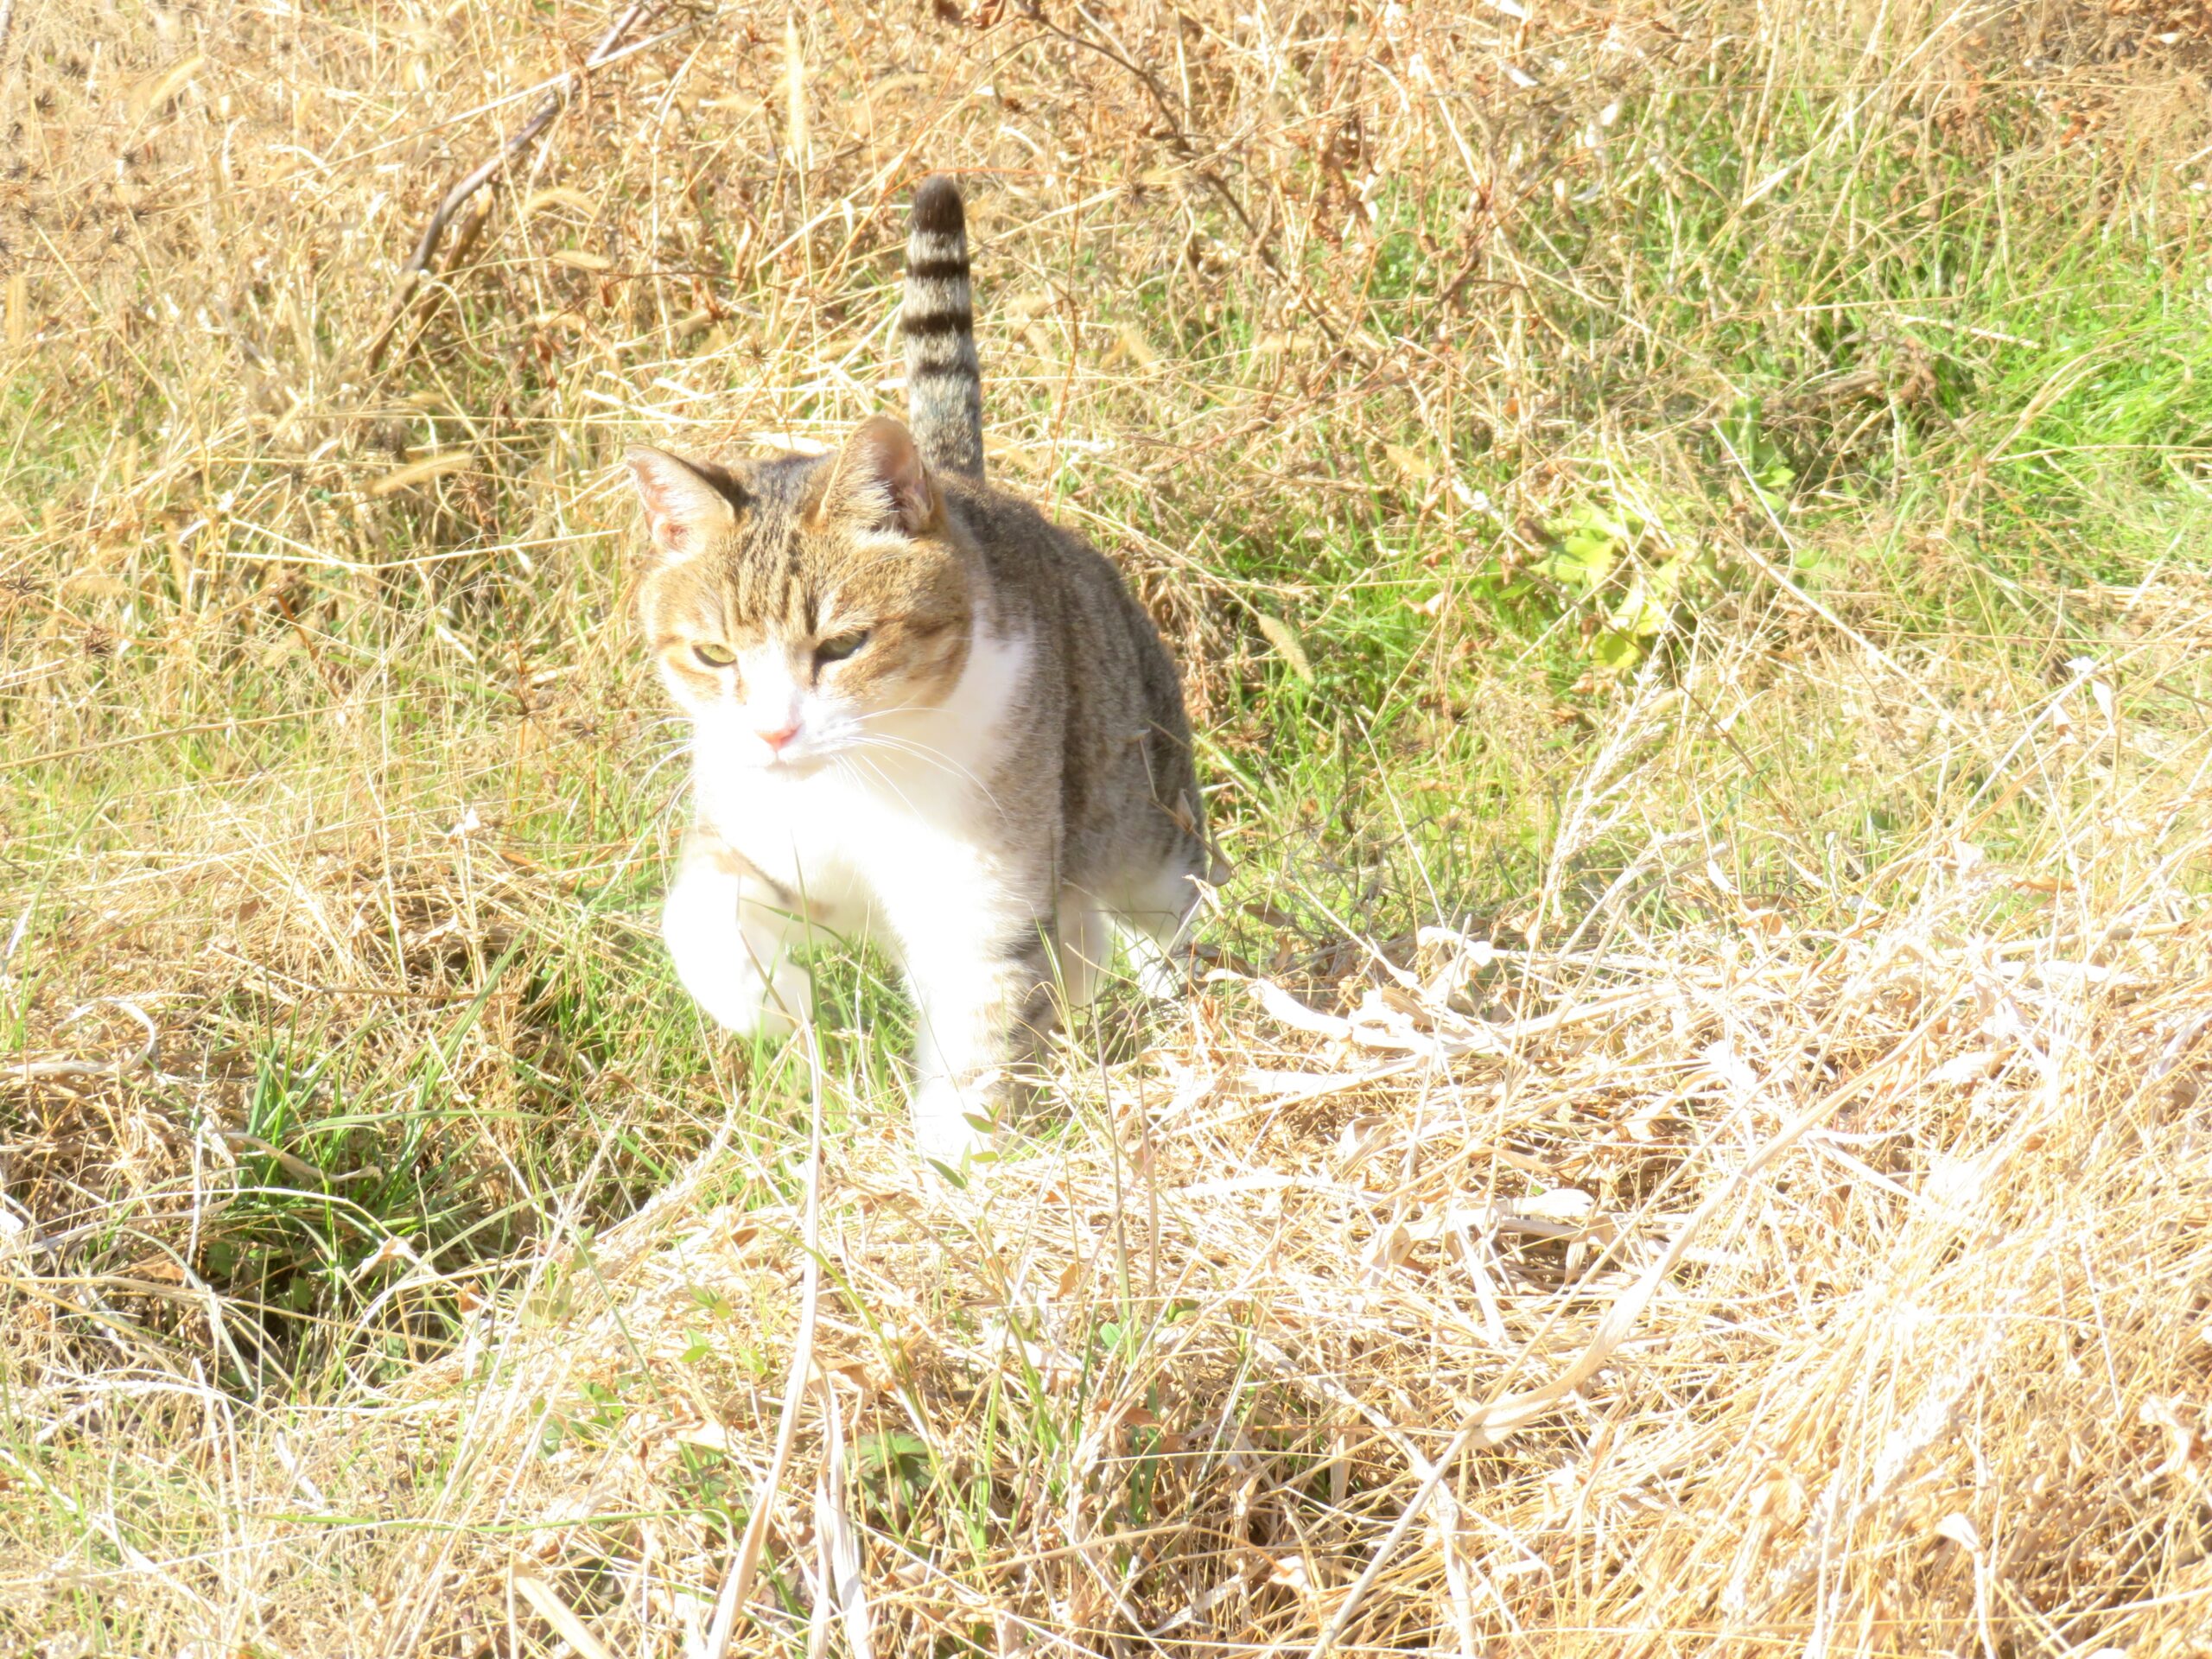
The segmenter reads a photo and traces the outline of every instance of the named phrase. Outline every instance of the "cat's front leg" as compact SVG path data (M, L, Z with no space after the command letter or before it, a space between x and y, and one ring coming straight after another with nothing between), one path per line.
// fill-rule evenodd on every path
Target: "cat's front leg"
M741 1036L786 1034L807 1016L811 1006L810 977L791 959L800 930L783 896L713 830L696 826L686 836L663 911L662 932L683 987L717 1024Z
M994 1127L1028 1097L1028 1071L1053 1024L1052 960L1043 923L1033 918L1007 927L946 931L918 942L910 935L902 951L917 1010L916 1091L912 1112L918 1142L924 1155L956 1166L965 1158L990 1148Z

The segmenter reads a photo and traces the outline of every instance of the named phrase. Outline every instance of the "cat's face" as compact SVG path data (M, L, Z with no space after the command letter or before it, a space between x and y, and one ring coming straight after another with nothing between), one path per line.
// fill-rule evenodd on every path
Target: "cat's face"
M652 562L640 590L639 613L646 641L671 696L696 721L700 743L747 766L804 772L875 743L893 744L893 716L939 703L957 684L971 646L971 607L967 572L946 534L941 500L904 426L880 417L866 422L835 455L709 467L645 448L629 455L652 541Z

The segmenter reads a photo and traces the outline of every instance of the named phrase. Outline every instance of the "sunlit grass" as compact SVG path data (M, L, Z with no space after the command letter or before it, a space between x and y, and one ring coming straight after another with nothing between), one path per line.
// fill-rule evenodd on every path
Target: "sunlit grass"
M29 160L0 210L0 1037L41 1071L0 1078L0 1635L46 1653L702 1653L791 1410L796 1434L730 1650L928 1652L1351 1651L2189 1653L2205 1618L2202 1295L2212 1194L2197 1090L2212 377L2200 111L2177 109L2159 53L2094 75L2084 19L1999 17L1967 27L1923 9L1516 19L1491 7L1049 11L1053 30L992 6L804 16L738 5L594 75L382 368L362 361L428 209L605 18L378 3L282 13L33 8L0 89ZM655 935L664 861L684 819L683 739L629 639L623 444L817 443L899 397L890 327L906 191L936 165L969 179L993 469L1115 553L1185 668L1212 820L1236 872L1208 909L1201 982L1160 1006L1120 984L1070 1030L1025 1154L965 1186L921 1179L904 1138L908 1010L868 941L820 942L818 1050L717 1038L676 986ZM824 1588L825 1550L849 1534L857 1587Z

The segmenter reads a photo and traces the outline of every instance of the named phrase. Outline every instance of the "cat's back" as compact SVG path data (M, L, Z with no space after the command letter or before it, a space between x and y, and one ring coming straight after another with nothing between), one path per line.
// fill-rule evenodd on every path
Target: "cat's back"
M1014 739L1001 753L999 776L1058 787L1058 811L1053 836L1064 874L1147 909L1179 916L1188 910L1187 876L1210 869L1180 678L1153 623L1108 556L1020 494L985 483L980 370L973 338L973 298L964 208L956 183L941 175L925 181L914 194L900 324L915 442L960 538L972 548L988 592L982 632L1020 637L1013 647L1028 666Z
M1179 676L1153 624L1112 563L1084 537L1053 523L1033 504L1011 492L963 482L953 504L988 574L1002 630L1023 636L1033 673L1033 730L1057 753L1065 858L1071 871L1176 858L1207 868L1199 849L1201 817Z
M993 589L1012 611L1008 622L1033 621L1052 632L1067 632L1074 647L1119 651L1147 643L1158 649L1157 637L1116 565L1084 536L1053 521L1034 503L1015 492L977 480L947 480L944 493L980 556Z

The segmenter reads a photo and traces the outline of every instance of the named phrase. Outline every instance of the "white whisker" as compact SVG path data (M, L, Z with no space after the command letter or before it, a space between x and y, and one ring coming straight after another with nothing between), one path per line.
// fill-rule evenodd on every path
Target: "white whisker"
M860 769L866 776L896 796L909 812L918 812L912 802L893 779L880 767L868 761L855 749L847 751L843 762Z
M865 739L854 748L879 747L911 757L972 785L1003 816L1005 810L988 785L969 768L931 746L915 740L898 737L880 736Z
M671 762L687 756L691 751L692 745L687 741L654 760L649 767L642 781L649 785L658 772ZM683 786L689 789L691 780L687 774Z

